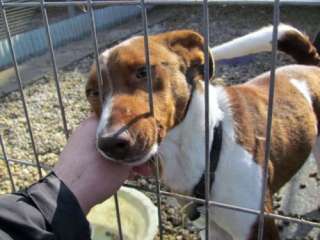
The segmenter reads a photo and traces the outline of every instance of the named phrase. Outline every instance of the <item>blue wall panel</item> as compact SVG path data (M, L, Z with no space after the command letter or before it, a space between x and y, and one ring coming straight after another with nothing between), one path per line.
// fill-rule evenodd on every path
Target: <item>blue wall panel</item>
M50 25L51 36L54 48L57 48L66 44L72 41L78 40L91 34L91 27L89 15L85 13ZM20 63L33 56L41 55L48 50L48 42L45 27L39 28L31 31L19 34L12 37L12 41L18 62ZM129 6L113 6L95 10L96 27L98 32L114 26L131 17L139 15L141 12L138 6L131 5ZM9 51L7 39L0 40L0 68L8 67L12 65L12 57Z

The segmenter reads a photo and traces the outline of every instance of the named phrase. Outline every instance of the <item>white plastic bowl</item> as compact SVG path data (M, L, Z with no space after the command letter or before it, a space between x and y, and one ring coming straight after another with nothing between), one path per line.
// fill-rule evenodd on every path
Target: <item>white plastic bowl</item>
M120 207L121 223L124 240L153 240L157 233L158 227L158 213L157 209L148 197L140 191L130 188L122 187L118 192L118 198ZM94 207L87 216L92 229L92 240L111 240L118 239L118 229L114 199L113 197Z

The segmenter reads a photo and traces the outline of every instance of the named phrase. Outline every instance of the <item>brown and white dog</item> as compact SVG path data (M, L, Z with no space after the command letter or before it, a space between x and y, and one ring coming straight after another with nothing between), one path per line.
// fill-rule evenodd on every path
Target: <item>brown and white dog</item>
M198 183L205 169L204 143L205 137L205 115L203 71L204 59L204 40L200 34L188 30L181 30L149 36L150 60L153 90L154 115L149 114L147 73L143 37L134 37L104 51L99 58L103 81L103 105L100 104L96 68L92 68L90 78L87 84L86 93L93 110L101 118L97 131L97 148L107 159L135 166L140 164L140 172L149 173L148 161L153 154L161 155L161 175L163 182L173 190L182 193L191 194ZM253 209L259 209L261 197L266 123L268 102L269 73L265 73L243 84L226 87L209 85L210 97L209 124L211 143L215 126L222 123L222 145L214 183L211 190L211 199L220 202ZM317 142L320 112L320 80L319 55L306 36L294 28L286 25L280 25L278 43L280 50L294 57L299 64L307 64L315 66L295 65L278 68L276 74L276 83L273 118L272 138L267 195L265 206L266 211L272 212L272 194L279 190L299 169L313 151L319 162L320 156L320 146ZM271 50L272 27L268 27L220 46L213 48L213 56L218 59L235 57L252 53ZM214 208L214 222L231 235L234 240L256 239L257 216L220 208ZM273 220L266 219L264 235L264 239L280 239ZM214 74L214 61L211 55L210 75Z

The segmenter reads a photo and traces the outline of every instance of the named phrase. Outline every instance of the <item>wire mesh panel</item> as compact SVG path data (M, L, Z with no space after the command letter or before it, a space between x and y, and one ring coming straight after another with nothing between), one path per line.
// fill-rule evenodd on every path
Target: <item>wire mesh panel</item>
M53 71L53 75L61 118L61 125L66 138L69 136L68 120L66 114L61 88L54 48L52 41L53 36L51 31L47 13L47 8L53 6L59 6L63 7L83 5L87 6L87 13L90 19L90 25L92 38L92 42L97 73L100 102L102 107L105 100L102 96L104 85L101 66L100 67L99 54L100 54L97 33L96 21L94 11L96 6L131 5L135 5L141 9L141 22L144 45L144 56L147 67L146 69L148 84L147 83L149 113L152 117L154 114L154 103L152 71L152 65L150 61L150 48L149 44L150 38L149 34L148 13L148 4L158 5L175 4L196 4L202 7L201 26L201 31L204 38L204 44L203 49L205 62L203 71L204 81L205 124L204 141L205 145L203 146L205 167L205 195L204 199L194 197L167 191L161 188L160 170L158 157L155 158L156 163L155 190L151 190L146 188L140 188L133 184L124 184L127 186L135 188L155 194L158 207L159 225L159 239L164 239L164 229L161 208L163 196L167 196L196 203L204 204L205 228L205 239L216 239L210 224L214 217L214 209L221 208L229 210L241 212L257 216L258 220L258 234L257 239L263 239L265 219L274 219L307 225L311 227L315 227L320 228L320 224L315 221L306 220L280 214L270 213L265 211L265 201L267 194L268 166L270 157L271 145L272 119L273 113L277 57L278 30L280 14L280 0L273 1L273 21L272 48L270 82L268 98L268 106L265 142L265 148L263 168L263 172L260 208L256 209L247 208L222 202L213 201L211 194L211 181L210 152L211 147L210 138L210 114L215 114L215 112L210 112L210 93L212 95L210 79L210 30L211 19L209 15L209 4L213 2L207 0L199 1L95 1L88 0L82 1L47 2L43 0L36 2L33 1L20 3L10 1L10 2L1 1L1 14L13 63L19 89L20 97L26 122L27 129L31 143L34 157L34 162L20 159L10 159L7 154L4 139L0 133L0 142L3 159L6 165L7 173L11 186L12 191L17 190L10 166L14 163L36 167L40 179L43 175L41 169L48 170L50 167L40 162L37 146L37 143L34 138L34 130L29 115L29 107L25 99L24 87L20 74L15 52L15 47L12 42L10 31L6 15L6 9L12 7L20 6L31 7L38 7L42 14L44 26L46 30L46 36ZM115 201L117 220L120 239L124 239L119 202L117 194L115 194ZM214 3L220 3L225 1L217 1ZM312 2L312 4L318 4L318 2ZM112 87L111 81L108 85ZM233 4L238 1L232 1Z
M22 86L21 75L20 77L17 61L15 55L14 49L12 44L10 30L8 25L8 21L7 21L5 8L3 6L3 1L0 2L1 6L2 16L5 27L7 37L9 45L13 63L14 63L14 67L17 78L17 82L18 80L20 94L25 116L27 122L28 130L30 137L31 142L36 164L38 170L39 178L41 178L42 174L40 164L38 157L38 153L37 152L33 134L28 111L23 90L23 84Z
M264 225L264 218L265 204L266 192L268 177L268 165L270 156L271 146L271 131L272 125L273 103L275 87L275 74L276 68L278 35L279 16L280 10L279 1L276 0L274 4L273 20L273 24L274 28L273 27L272 44L272 63L270 75L269 95L268 98L268 116L267 123L266 138L265 157L263 167L264 171L263 178L263 182L262 195L260 207L259 223L258 238L259 240L263 239Z

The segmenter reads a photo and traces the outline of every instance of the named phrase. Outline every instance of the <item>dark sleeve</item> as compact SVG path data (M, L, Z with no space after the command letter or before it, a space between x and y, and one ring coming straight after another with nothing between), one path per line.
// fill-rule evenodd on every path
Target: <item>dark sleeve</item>
M17 240L52 240L50 239L59 240L86 240L90 239L90 231L89 224L84 215L76 198L63 182L58 179L53 172L48 175L48 176L21 192L5 195L0 198L0 239Z

